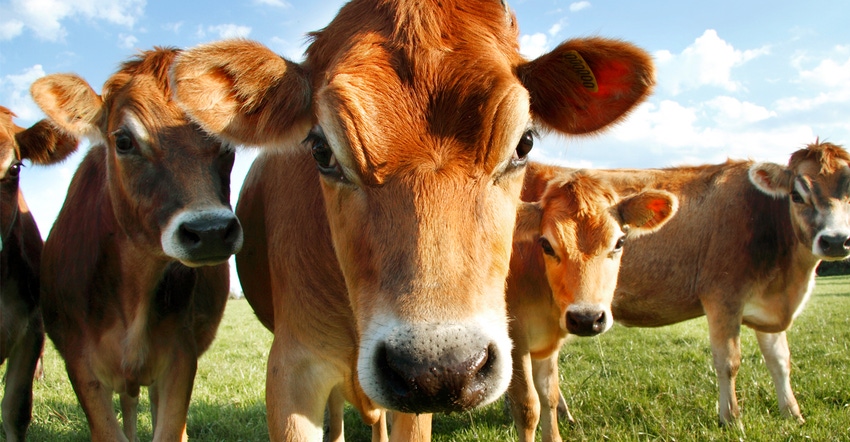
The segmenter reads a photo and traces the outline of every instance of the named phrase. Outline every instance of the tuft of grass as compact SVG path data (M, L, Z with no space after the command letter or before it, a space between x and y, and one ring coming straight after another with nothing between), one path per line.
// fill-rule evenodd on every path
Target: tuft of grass
M742 366L737 379L738 399L742 409L744 430L717 427L717 386L711 359L705 318L657 329L634 329L618 326L600 337L574 339L562 349L559 366L561 386L576 422L573 426L562 422L560 431L565 440L654 441L784 441L792 440L850 441L850 276L818 277L815 295L788 333L792 354L792 384L807 423L801 426L780 417L774 388L761 356L753 331L742 329ZM256 319L246 300L231 300L216 339L209 351L200 359L188 419L189 438L195 441L268 441L264 400L266 361L273 336ZM34 417L29 434L29 441L89 441L88 427L69 382L61 359L48 341L45 357L45 378L34 385ZM433 441L516 441L516 431L500 400L477 411L434 416ZM345 430L348 441L369 441L372 433L361 422L356 410L346 408ZM150 404L143 390L139 412L139 439L151 440Z

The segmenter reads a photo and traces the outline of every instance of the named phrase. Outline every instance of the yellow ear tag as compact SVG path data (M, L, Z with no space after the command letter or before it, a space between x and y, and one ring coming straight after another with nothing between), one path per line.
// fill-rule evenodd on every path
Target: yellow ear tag
M566 52L564 55L573 70L579 77L582 85L590 92L598 92L598 83L592 71L586 62L577 51L572 50Z

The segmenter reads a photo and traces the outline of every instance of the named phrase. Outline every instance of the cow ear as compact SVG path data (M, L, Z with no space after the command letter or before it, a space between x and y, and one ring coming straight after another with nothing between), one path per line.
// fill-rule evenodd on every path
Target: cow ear
M628 231L631 236L654 232L660 228L675 215L678 209L678 199L669 192L661 190L648 190L622 199L616 206L622 224L629 227Z
M207 44L182 52L171 66L170 78L176 99L184 111L205 130L223 139L236 144L257 145L277 145L291 137L295 125L308 119L311 100L311 88L309 79L301 66L279 56L259 43L241 39L236 39Z
M16 134L16 140L19 145L22 159L28 159L36 164L45 165L54 164L62 161L77 149L79 143L79 139L57 128L47 120L41 120L31 127Z
M57 127L77 137L87 137L94 143L103 141L100 126L104 115L102 99L89 85L84 79L72 74L53 74L38 79L31 85L30 92L35 102Z
M599 38L586 38L564 42L552 51L518 68L518 75L529 92L532 112L537 120L554 130L569 134L585 134L595 132L620 119L649 95L654 84L654 69L651 56L643 50L623 41Z
M789 193L793 190L794 177L792 172L785 167L774 163L763 162L754 164L749 168L748 175L750 180L753 185L762 192L775 198L787 197Z
M541 205L535 202L530 203L526 202L522 202L518 208L513 241L516 243L536 241L540 235L540 226L542 219L543 211Z

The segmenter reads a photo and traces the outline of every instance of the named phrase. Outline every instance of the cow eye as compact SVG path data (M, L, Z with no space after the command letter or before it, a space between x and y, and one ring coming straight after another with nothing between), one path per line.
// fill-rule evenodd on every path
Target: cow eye
M314 128L304 142L311 146L311 152L320 173L326 176L341 180L346 179L333 151L328 145L327 141L320 129Z
M622 250L626 240L626 236L621 236L616 242L614 247L614 251L617 252Z
M135 149L135 141L131 134L124 130L120 130L113 133L116 151L116 152L120 154L127 154L132 153Z
M540 237L542 238L539 239L539 243L544 253L550 256L555 257L556 257L556 255L554 250L550 242L545 238Z
M7 169L6 177L14 179L18 178L20 174L20 170L22 166L22 165L21 161L17 160L15 160L10 166L8 170Z
M797 190L793 190L792 192L791 190L790 196L791 200L795 203L801 204L805 202L803 198Z
M517 146L513 157L512 162L515 166L521 165L527 162L527 157L533 146L534 142L534 131L528 129L522 136Z

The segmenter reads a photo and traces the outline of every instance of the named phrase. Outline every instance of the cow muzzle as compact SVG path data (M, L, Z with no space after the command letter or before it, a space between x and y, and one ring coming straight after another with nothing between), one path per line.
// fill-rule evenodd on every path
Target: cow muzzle
M167 255L190 267L219 264L225 262L232 255L240 250L243 242L243 233L240 223L232 211L224 209L211 209L213 210L185 211L174 217L163 232L161 240L163 249Z
M489 403L504 392L510 379L511 362L510 357L510 342L506 335L495 337L488 334L485 328L454 323L443 324L428 323L382 327L376 338L367 340L371 344L362 349L358 365L361 384L365 392L375 401L387 408L409 413L423 413L464 411Z

